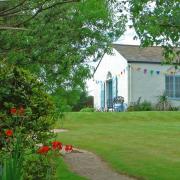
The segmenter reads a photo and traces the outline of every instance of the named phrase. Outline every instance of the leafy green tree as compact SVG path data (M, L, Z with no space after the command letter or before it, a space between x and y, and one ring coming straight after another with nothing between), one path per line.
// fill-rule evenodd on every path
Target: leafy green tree
M93 98L94 100L93 96L89 96L87 92L86 91L82 91L80 94L79 98L76 104L74 106L73 104L72 110L75 111L79 111L83 108L88 108L86 107L90 108L93 108Z
M152 1L148 0L139 1L135 0L130 0L130 5L131 17L132 23L137 33L137 34L141 41L141 45L145 47L148 46L156 45L160 45L165 49L164 54L165 60L169 63L176 59L178 64L179 63L180 63L179 55L180 51L176 49L178 48L180 44L180 5L179 0L170 0L172 1L164 0L156 0Z
M118 9L114 6L118 3L116 1L98 0L100 1L93 0L89 1L87 0L79 2L73 1L44 1L35 2L23 1L23 5L19 6L18 8L20 15L12 15L12 20L4 20L5 25L9 23L13 25L13 27L20 27L28 30L16 31L1 31L0 34L1 40L0 44L1 48L0 57L10 63L30 69L34 73L38 74L42 81L47 85L49 90L53 91L60 86L73 89L77 84L81 86L84 84L84 80L89 76L89 68L86 62L87 62L91 59L96 60L102 57L104 53L109 51L112 41L119 37L123 30L124 17L115 17L114 14ZM17 0L7 4L11 7L11 3L18 6L19 1ZM24 11L22 10L27 7L28 10ZM2 11L0 14L2 16Z
M101 58L105 52L110 52L111 45L123 32L124 28L124 24L126 20L125 16L120 15L114 16L119 10L118 2L115 0L111 1L107 0L85 0L81 1L75 0L39 0L35 1L19 0L9 0L0 10L1 25L0 28L0 59L6 61L7 63L22 67L29 70L37 75L41 81L45 84L48 92L55 94L69 92L76 94L76 90L79 88L84 88L85 80L90 77L90 68L88 64L89 61L95 61ZM60 101L67 101L62 98L67 96L58 95L61 97Z
M80 98L82 94L83 93L81 88L77 88L72 90L65 90L61 88L60 88L56 91L57 92L52 94L57 110L56 112L67 112L72 111L74 106L80 101ZM59 115L59 113L56 114Z

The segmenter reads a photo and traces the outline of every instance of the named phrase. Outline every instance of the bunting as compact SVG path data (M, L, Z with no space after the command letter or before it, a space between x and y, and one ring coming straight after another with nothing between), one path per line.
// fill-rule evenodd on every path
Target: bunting
M165 75L173 75L177 73L178 72L180 72L180 66L178 69L177 67L173 69L169 69L165 71L161 70L163 71L152 69L143 68L135 66L131 66L131 68L129 65L129 69L130 67L132 71L143 72L144 75L149 75L147 74L154 75L162 75L160 74Z
M118 74L115 75L111 78L120 77L121 77L125 75L129 70L130 69L135 72L141 72L145 75L149 75L148 74L152 76L157 75L157 76L162 75L174 75L178 72L180 72L180 67L176 68L178 67L171 69L173 68L166 70L167 71L161 70L161 71L157 69L158 70L153 69L143 68L141 67L128 65L128 66L123 69L120 70ZM96 81L95 80L96 84L103 83L105 82L103 81Z

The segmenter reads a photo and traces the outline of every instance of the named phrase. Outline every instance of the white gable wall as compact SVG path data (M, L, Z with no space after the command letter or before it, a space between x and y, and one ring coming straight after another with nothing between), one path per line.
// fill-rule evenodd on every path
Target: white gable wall
M130 64L131 68L129 70L129 88L128 92L129 96L129 103L132 102L136 102L139 97L143 97L141 99L141 101L146 100L151 102L155 104L157 103L158 96L163 94L163 93L165 90L165 76L164 72L167 72L169 69L169 73L174 70L174 66L166 65L155 64L139 63L134 63ZM176 100L170 99L170 100L174 106L180 106L180 100ZM145 75L144 73L144 69L147 69L147 73ZM151 76L150 70L152 70L154 71L152 75ZM158 76L156 72L156 71L160 71L160 73ZM180 75L180 72L178 72L177 75ZM139 68L139 70L136 69ZM130 85L131 83L131 87Z
M119 54L114 48L113 51L113 55L109 55L105 54L102 60L94 75L94 81L101 81L105 82L107 77L108 72L112 72L111 73L113 77L117 76L118 80L118 96L123 96L125 99L125 103L129 102L128 101L128 76L127 69L126 69L128 65L126 59ZM100 108L100 93L101 95L100 88L100 83L95 85L94 98L94 105L96 108ZM124 74L124 69L126 70ZM121 72L123 72L122 76L121 73Z
M101 89L99 84L95 83L95 82L96 81L94 77L94 94L93 93L94 99L94 106L96 109L100 109L101 105L100 97Z

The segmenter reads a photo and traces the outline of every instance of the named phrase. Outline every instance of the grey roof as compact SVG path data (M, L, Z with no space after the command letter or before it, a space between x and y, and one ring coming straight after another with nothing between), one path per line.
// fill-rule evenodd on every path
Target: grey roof
M117 50L129 63L134 62L156 63L161 63L163 60L162 52L162 48L157 46L144 48L141 48L137 45L129 45L113 44L113 48Z
M151 47L142 48L138 45L134 45L116 44L112 44L113 48L117 50L128 62L129 63L146 63L155 64L159 64L163 62L164 58L162 54L163 53L163 49L159 46L155 46ZM94 72L94 75L101 62L103 58L99 61L99 62ZM174 62L175 64L179 64L179 57L180 59L179 55L176 60ZM178 50L179 52L179 48L175 50Z

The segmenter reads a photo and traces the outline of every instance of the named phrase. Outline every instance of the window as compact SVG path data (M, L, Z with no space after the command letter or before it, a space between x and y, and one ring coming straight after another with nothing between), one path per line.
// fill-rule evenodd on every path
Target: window
M170 75L172 76L166 76L165 80L166 90L166 94L168 97L175 98L180 98L180 76L174 76Z

